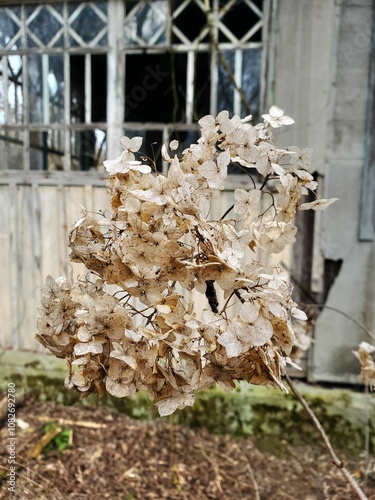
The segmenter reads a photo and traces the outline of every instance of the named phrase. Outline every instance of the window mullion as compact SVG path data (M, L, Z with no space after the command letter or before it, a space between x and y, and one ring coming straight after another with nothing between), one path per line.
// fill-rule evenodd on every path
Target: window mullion
M124 118L124 56L122 51L123 43L124 7L124 2L121 0L109 0L108 7L108 24L111 28L108 33L108 70L107 83L108 87L107 94L107 120L108 124L107 131L107 157L114 157L118 155L120 150L119 143L119 137L122 132L122 126Z
M23 54L22 57L22 70L23 92L23 170L30 170L30 144L29 127L28 129L29 121L29 93L28 70L28 60L27 55ZM21 10L21 15L22 21L21 25L22 33L21 35L22 39L22 46L26 48L26 9L25 5L22 5Z
M236 84L238 89L242 88L242 49L236 49L235 52L234 75ZM234 92L234 113L241 116L241 96L239 91L235 87L233 88Z
M162 140L163 144L167 144L169 141L169 135L170 133L167 127L163 127L162 132ZM163 159L162 166L162 173L165 175L167 175L169 164L164 160Z
M3 85L4 107L4 124L9 123L9 119L8 92L8 59L5 55L2 58ZM8 167L9 157L9 145L7 141L4 141L4 164Z
M48 81L49 67L49 62L48 58L49 58L48 54L42 54L42 88L43 110L43 124L50 124L50 104L49 106L50 101Z
M186 95L186 122L191 124L193 120L194 100L194 83L195 79L194 70L194 62L195 56L194 51L190 50L187 55L187 79L186 86L187 90Z
M210 44L211 50L211 85L210 94L211 98L210 105L210 113L215 117L217 113L217 104L218 96L217 92L218 86L218 56L216 48L214 46L212 39ZM213 32L212 34L215 40L218 40L218 31L219 9L218 0L214 0L213 3L212 15L211 19Z
M91 124L91 120L92 112L91 114L92 97L91 74L91 53L87 53L85 56L85 87L84 85L85 91L85 123Z
M70 55L66 50L64 53L64 126L65 135L64 133L64 170L68 171L71 170L71 139L70 135L71 133L70 129L71 115L70 109L71 103L70 70ZM68 7L67 3L64 3L64 47L69 47L68 18Z
M5 124L9 123L9 116L8 95L8 59L5 55L2 59L3 75L3 81L4 103L4 122Z
M70 87L70 56L66 51L64 54L64 78L65 82L64 93L64 120L65 124L64 131L65 129L64 144L64 170L71 170L71 152L70 129L70 123L71 119L70 112L70 104L71 100L70 95L71 90Z
M260 110L265 109L267 98L268 100L267 89L268 79L273 82L274 79L272 73L273 73L272 60L271 56L273 55L270 42L272 38L272 17L274 16L273 9L275 8L273 0L263 0L263 21L264 23L262 31L262 48L261 77L260 100Z

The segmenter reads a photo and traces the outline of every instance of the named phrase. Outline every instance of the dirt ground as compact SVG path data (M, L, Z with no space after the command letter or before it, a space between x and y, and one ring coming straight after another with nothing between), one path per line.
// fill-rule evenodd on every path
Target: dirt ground
M42 403L29 396L15 412L18 420L16 450L16 495L9 495L6 474L10 471L7 462L9 453L6 446L2 446L0 457L0 499L9 498L47 500L74 499L119 499L123 500L170 499L216 499L239 500L244 499L267 500L294 499L298 500L333 499L342 500L355 498L338 469L330 464L324 449L317 444L314 448L295 449L284 444L280 456L260 451L251 440L238 440L225 436L213 436L203 429L190 429L173 426L167 420L147 422L136 421L103 408L90 408L79 405L68 407L51 403ZM368 499L375 499L375 478L365 476L365 466L360 459L346 463L349 469L365 491ZM7 426L3 425L0 435L0 443L7 443ZM55 446L64 439L69 445L61 452ZM280 455L280 442L275 447Z

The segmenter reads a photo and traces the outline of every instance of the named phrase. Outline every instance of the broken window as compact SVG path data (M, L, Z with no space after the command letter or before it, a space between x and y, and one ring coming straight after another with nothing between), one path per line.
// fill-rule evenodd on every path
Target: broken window
M209 18L204 0L74 1L61 1L32 3L0 2L0 152L2 169L47 170L83 170L102 169L102 163L108 154L113 156L117 139L122 134L144 136L145 153L161 168L160 145L174 136L187 146L196 138L196 121L205 114L215 114L224 108L241 115L249 114L249 105L253 115L259 115L260 105L264 17L262 0L210 0L211 10Z

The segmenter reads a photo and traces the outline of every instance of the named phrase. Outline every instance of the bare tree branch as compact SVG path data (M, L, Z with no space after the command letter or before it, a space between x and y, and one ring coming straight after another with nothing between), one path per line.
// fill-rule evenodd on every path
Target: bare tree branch
M346 468L343 461L339 459L334 450L327 435L324 430L321 424L315 414L310 407L298 390L296 386L289 376L286 373L285 376L286 380L292 391L312 420L314 425L318 431L322 438L324 444L332 459L332 463L340 470L349 484L355 494L362 500L368 500L366 496L363 491Z

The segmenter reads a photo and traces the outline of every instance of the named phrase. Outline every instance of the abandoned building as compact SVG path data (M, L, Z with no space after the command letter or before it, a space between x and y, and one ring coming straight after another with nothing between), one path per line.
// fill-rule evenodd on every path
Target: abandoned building
M209 17L205 0L185 0L27 1L0 1L0 211L2 222L0 231L1 321L0 349L4 350L42 352L34 337L40 288L48 273L56 277L68 271L67 231L80 216L80 204L92 210L108 208L103 160L118 155L120 135L143 136L144 152L161 170L165 168L160 153L162 144L176 137L184 147L197 140L197 119L224 109L242 116L252 114L255 121L274 103L295 119L296 124L276 136L278 142L314 149L313 168L320 185L320 197L340 199L324 213L300 217L298 239L288 255L287 265L295 283L296 298L311 315L314 342L303 364L302 376L314 381L358 384L359 365L352 352L362 340L368 341L366 330L375 330L375 251L374 244L375 162L373 145L375 72L372 0L211 0ZM217 203L219 211L227 206L235 188L247 186L249 179L234 170L231 174L230 188Z

